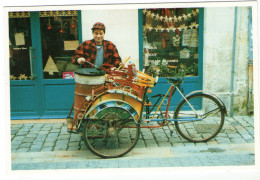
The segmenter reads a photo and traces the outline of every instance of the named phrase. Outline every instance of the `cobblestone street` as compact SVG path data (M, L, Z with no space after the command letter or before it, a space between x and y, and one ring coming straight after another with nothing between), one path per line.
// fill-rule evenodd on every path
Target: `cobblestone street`
M33 123L30 121L12 121L11 128L11 142L12 164L12 170L52 169L73 169L96 168L127 168L150 167L181 167L204 166L222 166L255 165L254 146L254 117L239 116L237 117L226 117L225 123L220 133L213 139L205 143L192 143L185 140L174 130L172 137L167 126L162 127L164 128L152 129L142 128L139 140L135 148L129 153L121 158L113 159L102 159L92 154L87 148L85 144L81 139L80 134L71 134L67 132L67 127L65 121L59 121L52 124L50 120L48 123ZM170 127L173 131L173 126Z

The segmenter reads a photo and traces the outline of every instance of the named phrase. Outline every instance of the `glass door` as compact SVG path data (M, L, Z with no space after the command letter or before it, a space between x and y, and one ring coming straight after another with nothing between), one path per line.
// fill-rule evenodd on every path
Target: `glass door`
M30 57L32 49L31 33L29 12L27 13L23 13L23 16L18 16L19 13L10 13L9 18L9 51L10 75L10 79L13 80L29 80L33 79L32 74L32 66L31 59L33 57Z
M80 21L80 11L63 11L19 12L9 12L9 47L10 77L11 119L66 118L74 101L74 89L75 82L73 78L74 76L73 72L79 67L71 63L71 58L72 54L79 44L81 40Z
M39 103L36 79L35 70L36 60L35 52L35 48L32 42L34 35L32 31L31 32L32 21L30 12L9 12L9 56L10 78L10 91L11 113L11 118L15 117L19 119L24 116L29 116L33 118L36 118L40 116L39 107Z
M39 12L40 32L42 58L41 75L42 79L41 84L43 91L42 101L43 103L43 117L48 118L66 118L68 115L73 103L74 99L74 92L75 86L74 75L74 71L80 67L72 63L71 58L75 50L78 46L81 41L80 30L81 29L80 22L80 11L71 10L69 11L43 11Z

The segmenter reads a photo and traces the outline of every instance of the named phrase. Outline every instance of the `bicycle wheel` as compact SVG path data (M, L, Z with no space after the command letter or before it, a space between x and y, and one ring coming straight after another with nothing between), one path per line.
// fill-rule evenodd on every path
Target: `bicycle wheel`
M100 110L97 114L86 121L84 125L83 132L84 140L86 145L90 150L90 151L99 156L103 158L113 158L122 156L126 154L133 149L136 144L140 134L140 125L136 123L131 114L127 110L117 107L111 107Z
M174 122L178 133L185 139L192 142L205 142L211 139L217 135L222 128L224 123L224 115L225 113L223 107L216 98L210 95L204 94L195 94L187 97L187 101L183 100L176 109L175 118L179 120Z

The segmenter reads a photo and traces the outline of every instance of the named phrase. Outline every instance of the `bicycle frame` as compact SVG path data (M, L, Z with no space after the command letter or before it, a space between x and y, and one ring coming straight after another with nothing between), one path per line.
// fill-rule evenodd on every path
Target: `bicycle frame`
M143 120L142 118L143 116L143 111L139 114L141 114L141 118L139 122L145 121L146 122L162 121L162 123L161 125L139 126L142 128L159 128L165 125L166 121L168 122L177 121L199 121L203 119L198 114L194 108L185 97L183 93L181 92L180 88L176 85L172 84L169 88L167 92L164 96L156 110L154 114L150 114L155 107L158 103L161 98L160 96L153 106L151 110L149 110L145 112L149 114L146 114L145 117L149 117ZM175 94L176 90L177 90L182 97L188 104L191 108L194 113L195 111L196 117L200 117L198 118L191 118L193 119L188 118L184 119L180 119L168 118L168 114L171 101L173 95ZM162 114L161 107L166 97L169 97L165 113L164 116ZM157 115L162 118L155 118L155 117L160 109L161 115ZM152 116L152 118L148 118L151 116ZM168 95L169 93L169 96ZM144 104L143 105L144 107Z

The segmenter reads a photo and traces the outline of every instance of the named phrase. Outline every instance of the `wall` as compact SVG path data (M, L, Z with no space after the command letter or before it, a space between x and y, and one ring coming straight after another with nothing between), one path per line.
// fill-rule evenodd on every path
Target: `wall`
M91 29L94 23L98 22L102 22L105 24L106 28L105 40L112 41L116 46L123 61L126 57L131 57L130 61L134 62L139 68L139 53L138 30L138 9L131 10L133 9L122 10L118 9L119 10L104 9L106 10L82 10L82 31L83 41L93 38Z
M231 79L233 47L234 23L235 7L223 7L219 8L213 7L215 8L205 8L204 21L204 43L203 82L203 89L206 91L215 93L223 100L229 112L230 112L231 88ZM234 91L234 113L242 115L247 114L247 110L248 82L248 66L249 52L248 31L249 11L249 7L239 7L237 14L237 34L235 54L235 61L234 84L233 83Z

